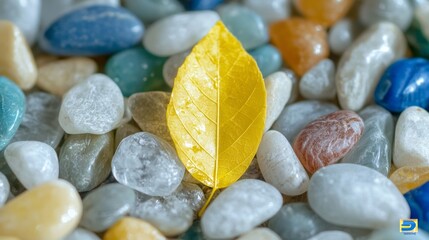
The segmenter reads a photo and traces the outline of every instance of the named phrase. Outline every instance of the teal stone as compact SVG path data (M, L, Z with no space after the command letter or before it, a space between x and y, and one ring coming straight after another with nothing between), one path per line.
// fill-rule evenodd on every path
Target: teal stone
M16 133L18 128L22 121L25 111L26 106L25 101L25 96L19 87L6 77L0 77L0 150L4 149Z
M426 37L421 28L421 25L417 19L414 19L410 27L406 32L406 36L411 47L411 48L415 55L428 58L429 56L429 39Z
M266 44L251 51L249 53L256 61L260 70L264 77L269 75L277 71L281 68L282 64L282 60L280 52L275 47L270 44Z
M231 33L241 42L243 46L246 50L253 49L267 43L268 39L268 32L266 24L262 18L257 13L250 9L240 5L232 3L232 4L223 5L217 9L221 19Z
M148 51L141 47L136 47L118 53L112 56L108 61L105 68L106 73L119 87L126 98L135 93L149 91L168 91L170 87L164 82L162 72L163 66L167 58L159 57L152 55Z
M125 0L125 7L131 11L145 23L151 23L159 19L184 11L184 8L181 3L177 0Z

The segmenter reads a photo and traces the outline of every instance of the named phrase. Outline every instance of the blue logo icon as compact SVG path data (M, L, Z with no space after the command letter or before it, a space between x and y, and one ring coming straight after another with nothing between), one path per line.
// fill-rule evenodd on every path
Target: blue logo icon
M416 234L418 231L418 219L400 219L400 232L406 234Z

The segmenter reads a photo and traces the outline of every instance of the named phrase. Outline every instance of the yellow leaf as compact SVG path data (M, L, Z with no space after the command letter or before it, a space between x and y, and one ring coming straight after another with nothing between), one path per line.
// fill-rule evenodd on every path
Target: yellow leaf
M178 71L167 112L167 123L179 157L192 176L204 184L213 188L212 195L217 189L226 187L238 180L247 169L256 152L263 134L266 114L266 93L263 78L254 60L243 48L240 43L226 28L220 20L203 39L195 46Z

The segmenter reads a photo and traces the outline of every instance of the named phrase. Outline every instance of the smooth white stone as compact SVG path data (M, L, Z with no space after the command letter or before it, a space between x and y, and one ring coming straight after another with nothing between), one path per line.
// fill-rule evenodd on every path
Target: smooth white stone
M401 232L399 232L398 227L397 225L393 225L390 227L386 228L377 230L372 233L367 240L428 240L429 238L429 234L424 231L423 232L421 228L415 235L407 235Z
M307 240L353 240L353 237L349 234L345 232L341 231L324 231L314 236Z
M404 57L406 50L406 41L402 32L396 25L387 22L383 22L374 25L361 34L346 51L342 56L337 67L336 80L336 85L339 102L342 108L357 111L361 109L367 104L373 101L374 90L381 76L387 67L397 59Z
M8 180L5 175L1 172L0 173L0 208L2 207L8 198L10 191L10 185Z
M267 94L267 112L264 132L268 131L272 125L279 116L289 99L291 95L292 87L292 80L283 72L279 71L272 74L265 78L265 86Z
M375 170L361 165L341 163L327 166L317 171L311 178L307 194L309 203L312 209L320 216L327 221L341 226L358 227L374 229L382 228L394 224L398 224L399 219L410 218L410 209L405 199L393 183L385 176Z
M29 45L31 45L35 42L39 28L41 8L41 4L40 0L0 0L0 19L4 20L8 20L14 23L21 31L24 35Z
M282 193L289 196L294 196L299 195L307 191L309 179L307 173L299 160L295 154L290 144L284 136L279 131L271 130L266 132L263 137L257 153L257 158L259 167L266 182L269 183L275 187Z
M411 166L429 166L429 113L424 109L417 107L410 107L401 113L396 125L393 160L396 167Z
M187 51L180 53L172 56L166 61L163 67L163 74L164 80L172 89L174 85L174 79L176 78L179 67L182 65L185 59L189 54L191 52Z
M308 71L301 79L299 83L299 87L301 95L307 99L322 100L330 100L334 99L336 94L335 83L335 66L332 60L328 59L324 59Z
M290 0L244 0L243 4L247 7L255 11L259 15L269 24L289 17L291 11Z
M328 39L330 50L335 54L340 56L352 43L356 37L359 31L359 28L357 23L350 19L346 18L341 20L337 22L330 28L329 33Z
M209 205L201 219L201 225L204 235L210 238L217 239L234 238L248 231L261 224L276 214L281 207L283 200L281 194L274 187L267 183L259 180L249 179L240 180L230 186L220 193L216 199Z
M270 229L268 228L260 227L252 230L238 238L237 240L281 240L281 238L274 232Z
M70 134L81 134L85 133L98 134L104 134L114 129L120 122L124 114L124 99L118 86L107 76L102 74L94 74L85 81L75 86L65 94L60 111L59 118L59 122L64 131Z
M193 47L201 38L205 36L220 18L216 12L212 11L194 11L192 12L180 13L162 19L157 21L149 27L144 35L143 42L145 48L154 55L161 56L169 56L183 52Z
M89 231L82 228L76 228L76 229L64 238L62 239L65 240L100 240L100 238L95 234Z
M57 154L53 148L47 144L35 141L19 141L11 144L5 149L4 156L10 168L25 188L30 189L48 181L58 179L59 171L59 166Z
M401 30L405 31L410 25L412 20L413 14L413 10L411 4L409 0L364 0L360 3L359 10L359 21L365 26L369 26L375 23L382 21L388 21L393 23L397 25Z

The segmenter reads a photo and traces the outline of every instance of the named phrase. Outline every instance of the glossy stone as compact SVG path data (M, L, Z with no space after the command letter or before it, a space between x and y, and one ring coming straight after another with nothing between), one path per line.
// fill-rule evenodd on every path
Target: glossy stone
M345 232L339 231L324 231L308 239L309 240L353 240L353 237L349 234Z
M8 180L4 174L0 172L0 208L1 208L8 198L10 191L10 185Z
M150 26L144 35L143 44L146 49L153 54L159 56L169 56L183 52L193 47L201 38L205 36L218 20L220 19L218 14L212 11L196 11L194 12L180 13L159 20Z
M294 17L274 23L270 27L270 34L272 43L281 51L284 62L296 73L301 76L320 61L323 59L328 57L329 53L329 49L326 32L322 26L303 18Z
M89 230L96 232L100 232L106 230L118 220L129 212L134 205L136 196L133 190L127 187L117 183L104 185L89 193L83 200L83 213L80 225Z
M344 156L341 162L346 163L351 163L363 165L376 170L386 176L387 176L390 170L392 155L392 148L394 128L394 123L392 115L384 109L378 106L373 105L365 108L361 111L359 113L363 119L365 128L362 136L359 141L346 156Z
M112 171L117 181L123 184L145 194L153 196L166 196L174 192L180 184L185 171L184 167L178 158L173 148L164 140L149 133L141 132L132 135L122 140L116 151L112 161Z
M179 67L182 65L185 59L189 54L191 52L187 51L184 51L186 52L179 53L170 57L165 63L163 67L163 74L164 80L167 84L169 86L172 88L174 84L174 79L176 78Z
M48 92L59 96L63 96L67 91L77 84L82 82L97 71L97 65L95 61L89 58L77 57L65 59L63 60L53 61L45 64L39 68L39 72L37 80L37 86L42 89Z
M236 240L281 240L281 239L278 235L268 228L258 227L260 228L256 228L241 236Z
M142 38L143 32L143 25L135 16L123 8L106 5L89 5L89 6L78 8L65 14L54 22L44 31L40 44L43 49L48 52L59 55L66 55L89 56L110 54L133 46Z
M134 218L128 217L124 217L113 225L104 235L103 240L119 240L117 239L126 240L139 240L143 239L148 240L167 240L158 230L148 223L142 220Z
M0 56L0 66L2 66L0 70L0 76L4 76L15 82L22 90L29 90L35 85L37 76L37 70L32 53L23 35L15 25L8 21L4 21L0 20L0 41L0 52L2 53Z
M304 74L299 83L299 87L301 95L307 99L324 100L330 100L334 99L336 94L335 85L335 66L332 60L328 59L324 59Z
M342 110L320 117L307 125L296 137L293 144L293 148L297 156L308 172L313 173L323 167L334 163L338 161L349 152L362 136L364 129L364 124L362 119L354 112L346 110Z
M282 64L281 54L280 53L275 47L270 44L267 44L250 51L249 54L254 58L257 63L260 70L263 76L266 76L273 73L277 71L281 68Z
M414 53L419 56L425 57L429 57L429 22L427 19L429 12L429 2L419 4L419 5L415 10L414 14L414 18L410 27L407 32L407 38Z
M265 78L265 84L267 99L267 111L264 131L268 131L271 127L274 122L279 116L290 97L292 88L292 82L284 72L279 71L279 72L274 73Z
M376 230L369 236L368 240L387 240L385 239L392 240L424 240L429 239L429 234L421 229L419 229L418 233L414 234L411 234L407 235L403 233L398 231L398 227L394 225L390 227L377 230Z
M410 1L406 0L363 0L359 7L359 21L365 26L369 26L373 24L378 22L385 21L391 22L395 24L402 30L407 30L411 22L413 15L413 10Z
M296 136L307 124L320 117L327 114L334 112L338 110L337 106L333 104L324 102L311 100L312 101L302 101L291 104L286 106L274 124L273 123L272 129L280 132L287 138L289 142L293 142Z
M354 0L294 0L295 5L302 15L308 19L323 25L327 27L331 25L340 19L347 14L348 10L353 6Z
M396 25L386 22L382 22L373 25L358 37L342 56L337 67L336 78L336 85L339 102L342 108L357 111L361 109L367 104L372 101L375 88L382 74L387 67L396 60L404 56L406 48L406 41L401 31Z
M50 146L44 143L36 141L19 141L11 144L5 149L4 156L10 168L24 186L28 189L30 189L49 181L57 179L59 173L58 158L54 149Z
M329 45L331 52L339 56L346 51L347 48L351 45L353 41L357 36L360 31L360 28L357 22L349 18L345 18L337 22L330 28L328 37Z
M18 86L5 77L0 76L0 150L4 149L13 137L22 121L24 114L26 105L25 102L25 97L23 93Z
M291 11L290 0L263 0L265 1L257 0L244 0L243 5L253 10L264 19L264 21L268 24L284 19L289 17Z
M429 61L422 58L411 58L397 61L388 67L382 76L375 90L374 97L376 103L392 112L400 113L408 107L413 106L418 106L429 110L429 94L426 93L429 91Z
M73 135L69 135L65 140L61 148L59 155L59 163L60 169L59 174L60 178L67 180L75 186L78 192L83 192L91 190L98 186L107 178L111 171L111 162L114 152L114 136L113 132L100 135L83 134Z
M144 22L146 23L150 23L162 18L185 11L183 7L178 0L125 0L125 7L127 8Z
M393 172L390 176L390 180L394 183L401 193L405 193L420 186L429 181L429 166L406 166L398 169Z
M409 205L411 210L411 214L410 218L413 219L418 219L419 225L419 227L425 230L425 231L429 231L429 218L428 214L429 210L429 183L426 183L421 186L408 192L404 195Z
M119 87L126 98L133 94L139 92L161 90L167 90L168 88L163 79L162 72L163 66L166 60L165 58L158 57L151 54L142 47L137 47L135 48L127 49L112 56L108 61L105 67L105 72Z
M184 5L187 10L194 10L192 11L199 10L208 10L213 9L220 4L224 2L224 0L180 0L180 2Z
M280 193L272 186L260 180L248 179L244 180L240 180L230 186L220 193L218 197L209 205L201 219L201 224L204 235L210 238L220 239L225 238L232 238L240 235L252 229L272 217L280 208L282 204L282 198Z
M364 166L353 164L344 163L331 165L321 169L314 174L311 178L307 194L309 203L313 210L324 219L332 223L344 226L357 227L376 229L399 223L399 219L407 219L410 215L410 209L402 195L391 181L379 172Z
M71 184L63 180L56 180L41 185L26 192L9 201L4 207L0 208L0 236L15 236L22 240L36 240L61 239L67 235L77 226L82 213L82 203L78 193ZM30 212L32 217L28 217Z
M401 113L396 125L394 145L393 161L396 167L429 165L429 147L426 143L429 135L429 113L423 109L418 107L410 107Z
M61 240L100 240L100 238L95 234L89 231L82 228L76 228L76 229L64 238Z
M124 102L122 94L118 86L107 76L100 74L96 74L91 76L85 81L75 86L64 96L59 116L59 122L66 133L73 134L80 134L84 133L99 134L103 134L113 130L121 120L124 114Z
M257 13L252 10L237 4L227 4L218 8L217 11L222 21L228 29L241 43L245 49L253 49L262 45L268 41L268 32L266 24L263 20Z

